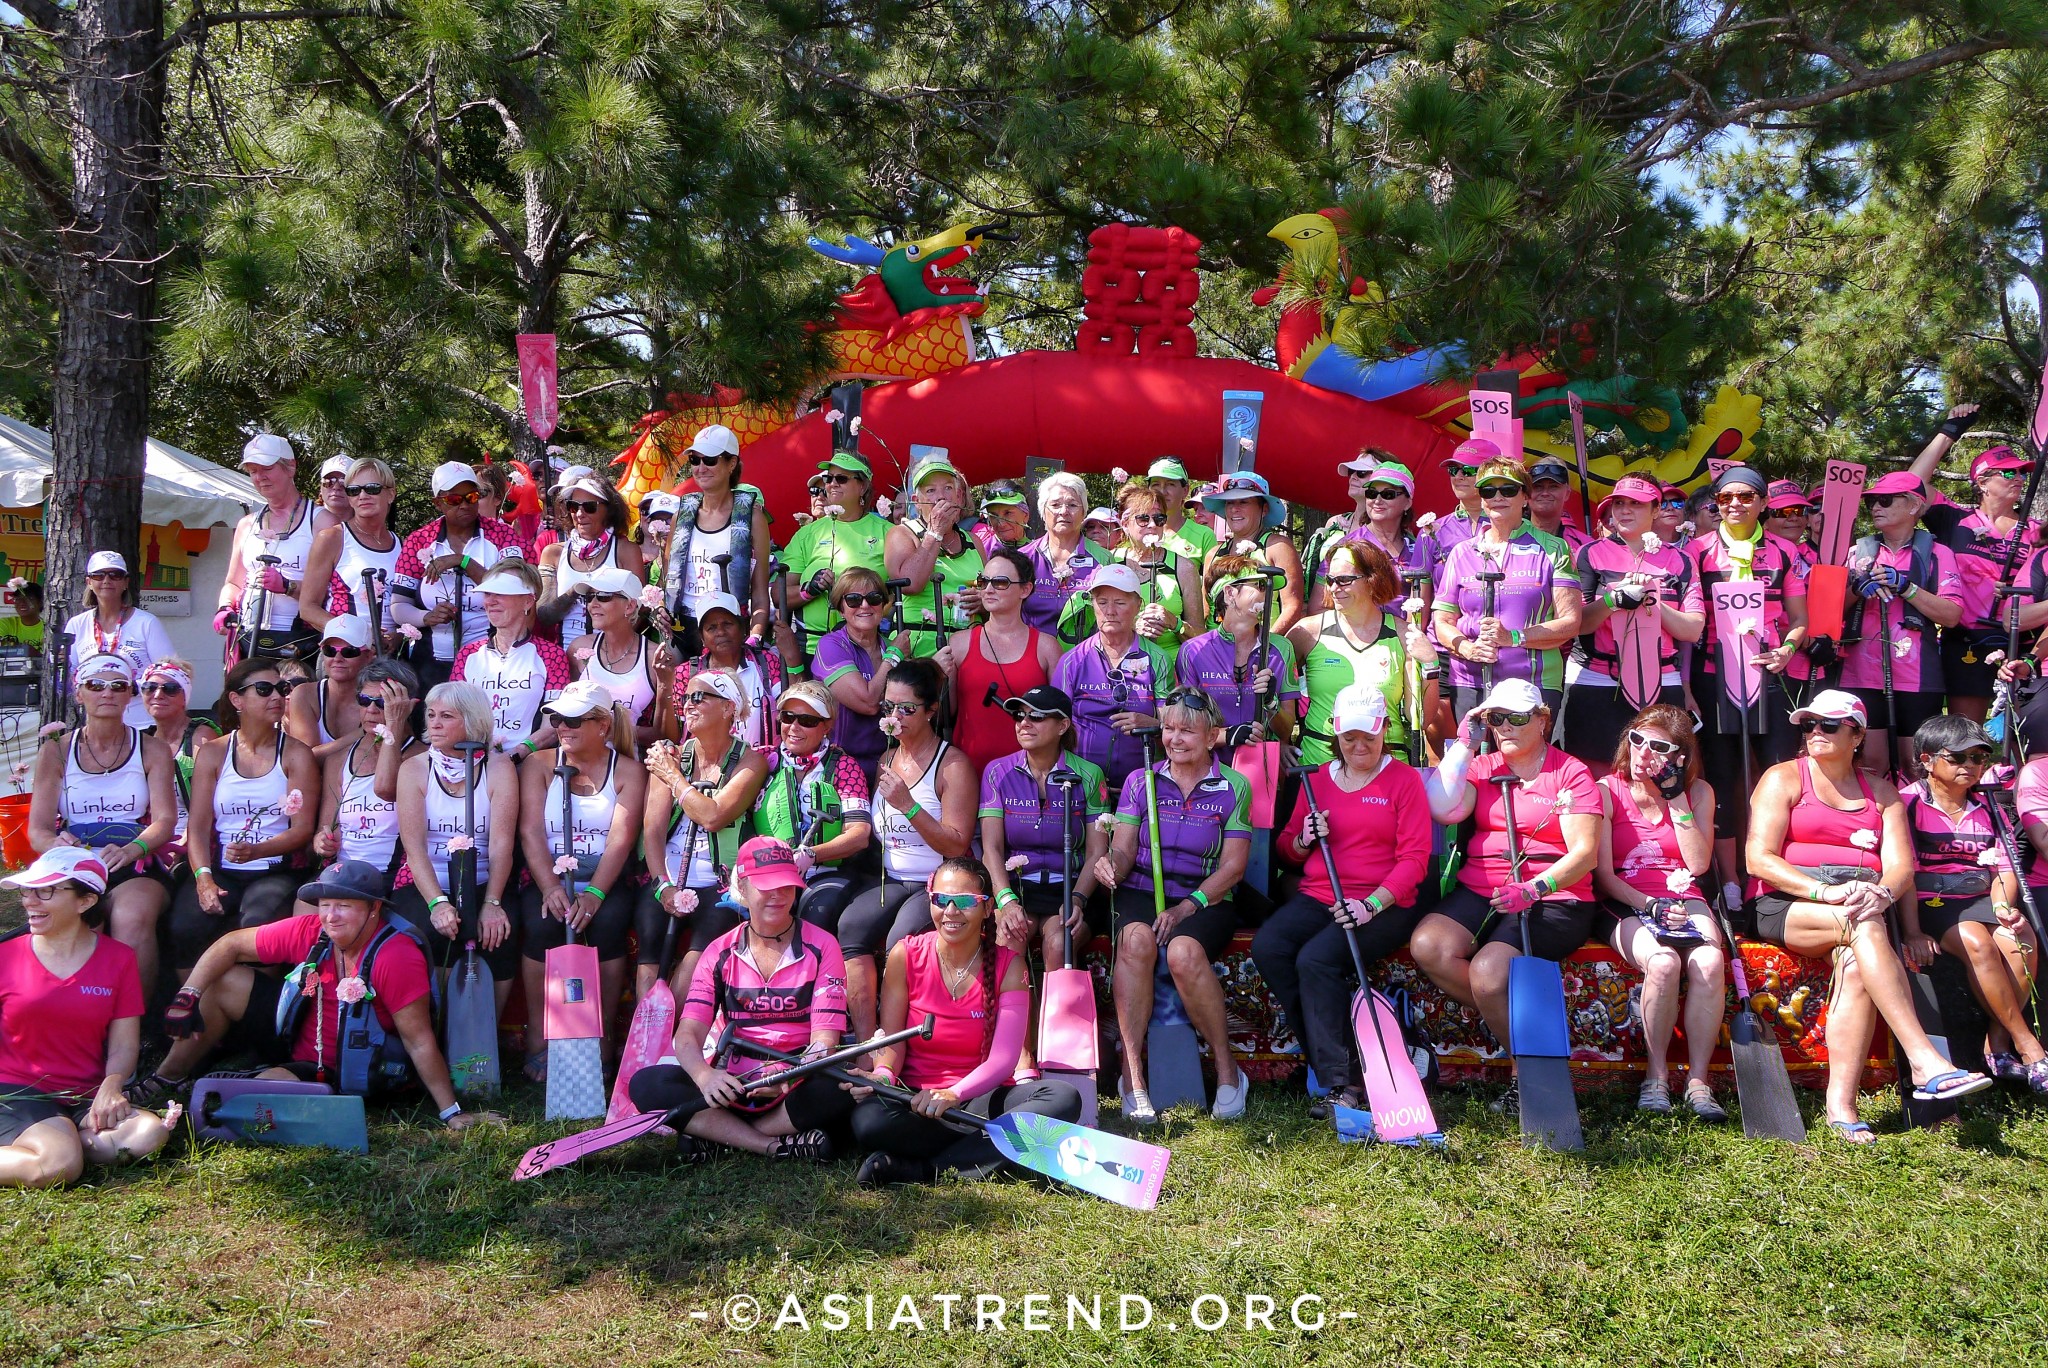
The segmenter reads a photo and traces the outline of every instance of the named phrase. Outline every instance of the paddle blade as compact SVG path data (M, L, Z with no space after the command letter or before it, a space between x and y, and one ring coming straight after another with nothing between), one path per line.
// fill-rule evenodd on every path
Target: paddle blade
M1808 586L1809 636L1839 642L1844 631L1848 580L1848 572L1845 566L1818 564L1809 571Z
M602 1033L600 1002L598 957L594 946L567 943L548 950L546 957L545 993L546 997L545 1038L551 1042L600 1037Z
M643 1068L656 1063L672 1048L676 1006L672 992L666 982L658 981L636 1006L623 1050L607 1116L607 1121L618 1122L636 1113L628 1092L632 1078Z
M461 1097L488 1100L497 1097L501 1084L497 1015L493 975L480 957L470 952L451 970L447 992L446 1027L447 1060L454 1088Z
M1165 947L1161 947L1154 988L1154 1002L1146 1046L1147 1090L1155 1108L1162 1112L1175 1105L1191 1104L1198 1108L1207 1108L1206 1084L1202 1073L1198 1037L1187 1016L1169 972L1164 967Z
M1822 524L1818 546L1818 560L1822 563L1839 566L1846 563L1855 535L1855 523L1867 477L1867 469L1863 464L1831 459L1826 465L1821 493Z
M1522 1059L1518 1057L1517 1064L1520 1105L1520 1125L1523 1136L1555 1151L1576 1151L1585 1148L1567 1059L1547 1057Z
M661 1128L666 1112L652 1111L630 1115L626 1118L538 1145L526 1152L514 1172L513 1181L523 1181L574 1163L589 1155L627 1142Z
M1232 767L1249 782L1250 794L1250 809L1252 824L1257 830L1270 830L1274 827L1277 789L1285 764L1278 741L1237 746L1231 763Z
M1806 1139L1806 1130L1781 1051L1773 1039L1764 1031L1746 1006L1737 1012L1730 1024L1730 1050L1736 1077L1739 1105L1746 1138L1770 1138L1801 1144Z
M361 1154L369 1154L366 1117L362 1097L324 1094L248 1093L223 1102L214 1112L214 1123L228 1126L240 1140L267 1145L321 1147Z
M550 1041L548 1048L546 1119L587 1120L601 1118L606 1110L603 1076L601 1041L594 1037Z
M991 1120L988 1133L999 1151L1013 1163L1105 1199L1140 1211L1156 1208L1170 1155L1167 1149L1039 1115L1027 1113L1007 1113Z
M1929 1128L1939 1125L1959 1115L1959 1103L1954 1100L1924 1100L1915 1098L1910 1066L1903 1051L1894 1047L1899 1076L1898 1083L1902 1106L1909 1121L1914 1127ZM1908 981L1917 1021L1938 1053L1946 1060L1951 1058L1949 1042L1933 980L1924 972L1909 972Z
M1362 1064L1365 1091L1371 1111L1371 1126L1380 1139L1395 1142L1439 1133L1433 1112L1404 1040L1393 1006L1374 992L1354 993L1352 1008L1353 1029Z
M1333 1121L1340 1143L1360 1143L1371 1142L1377 1138L1372 1113L1339 1105L1333 1105L1332 1113Z
M1043 978L1038 1044L1040 1063L1048 1069L1092 1074L1099 1066L1098 1018L1092 977L1086 969L1071 968L1047 971Z
M1623 700L1631 710L1639 710L1658 700L1662 690L1663 666L1661 650L1662 638L1658 607L1647 607L1614 615L1614 632L1618 654L1618 684Z
M1509 996L1511 1051L1517 1061L1533 1057L1569 1059L1570 1051L1567 1010L1561 970L1555 962L1523 954L1510 963Z
M247 1077L202 1077L195 1085L188 1114L198 1137L222 1141L232 1141L241 1138L236 1130L216 1119L217 1110L228 1100L249 1094L288 1095L292 1094L329 1095L332 1091L327 1085L315 1082Z

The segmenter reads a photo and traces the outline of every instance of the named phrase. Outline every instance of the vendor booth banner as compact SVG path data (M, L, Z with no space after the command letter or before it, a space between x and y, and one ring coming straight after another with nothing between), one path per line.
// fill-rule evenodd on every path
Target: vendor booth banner
M138 605L163 618L189 617L193 614L191 562L208 548L211 533L207 530L186 530L180 522L166 526L144 525L140 530L141 569L135 581ZM0 510L0 584L17 576L40 583L45 577L44 517L41 509ZM12 596L8 595L5 611L13 613Z

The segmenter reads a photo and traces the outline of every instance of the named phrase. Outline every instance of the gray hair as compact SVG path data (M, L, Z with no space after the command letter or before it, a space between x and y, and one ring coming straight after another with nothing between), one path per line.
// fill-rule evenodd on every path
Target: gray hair
M492 740L494 720L489 698L479 686L462 681L449 681L435 686L426 696L426 704L444 703L456 710L464 719L466 740L487 744Z
M1061 471L1045 477L1038 486L1036 498L1039 515L1043 519L1052 496L1062 491L1072 494L1080 503L1085 514L1089 500L1086 485L1079 476L1069 472Z

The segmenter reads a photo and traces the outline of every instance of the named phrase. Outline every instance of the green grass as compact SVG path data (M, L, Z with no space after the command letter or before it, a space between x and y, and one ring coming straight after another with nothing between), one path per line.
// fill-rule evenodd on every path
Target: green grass
M1713 1365L2011 1364L2048 1361L2042 1270L2048 1263L2048 1112L2021 1102L1969 1100L1961 1128L1905 1136L1882 1100L1878 1146L1751 1144L1735 1129L1636 1115L1619 1096L1584 1099L1590 1150L1576 1158L1527 1152L1478 1090L1449 1092L1438 1113L1455 1137L1445 1156L1345 1145L1306 1119L1298 1092L1260 1089L1244 1122L1227 1126L1177 1115L1164 1133L1174 1155L1161 1208L1150 1215L1020 1182L864 1193L846 1162L813 1169L739 1157L681 1169L652 1141L522 1185L508 1180L520 1152L550 1134L531 1089L515 1097L511 1129L458 1137L414 1125L374 1125L371 1157L181 1144L159 1163L92 1179L74 1191L0 1194L0 1364L680 1364L1297 1363ZM929 1330L867 1333L822 1329L823 1297L874 1295L880 1325L903 1294L919 1298ZM806 1298L811 1331L723 1330L720 1303L733 1294ZM1241 1308L1232 1329L1192 1330L1188 1306L1210 1292ZM1006 1333L969 1334L976 1293L1011 1299ZM1151 1297L1156 1321L1144 1334L1114 1331L1116 1297ZM1064 1328L1066 1295L1103 1297L1105 1330ZM1286 1306L1304 1292L1327 1298L1325 1329L1292 1330ZM1019 1328L1025 1293L1051 1294L1051 1333ZM1243 1298L1263 1294L1278 1302L1273 1331L1243 1328ZM941 1331L938 1293L962 1294L953 1333Z

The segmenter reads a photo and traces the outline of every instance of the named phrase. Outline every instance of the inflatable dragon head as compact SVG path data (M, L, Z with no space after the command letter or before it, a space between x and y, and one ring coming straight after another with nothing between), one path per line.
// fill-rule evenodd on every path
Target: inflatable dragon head
M983 301L975 282L942 274L943 270L981 247L985 242L1011 240L996 224L956 225L931 236L885 247L849 233L843 245L812 236L806 239L811 249L832 260L873 270L899 313L906 316L920 309Z

